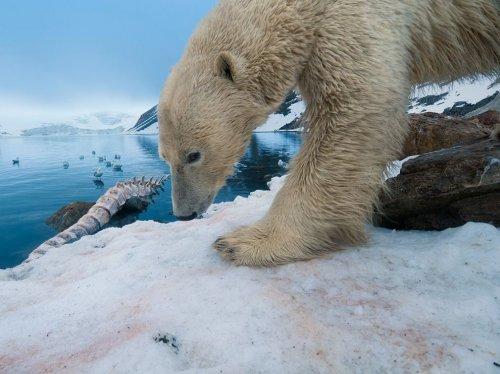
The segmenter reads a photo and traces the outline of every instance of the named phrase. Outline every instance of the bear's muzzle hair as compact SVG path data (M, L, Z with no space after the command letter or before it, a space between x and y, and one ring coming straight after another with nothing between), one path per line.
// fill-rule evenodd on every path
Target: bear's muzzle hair
M208 189L200 184L190 180L180 173L172 173L172 188L171 193L173 208L173 213L179 220L190 220L201 216L208 208L212 203L214 196Z

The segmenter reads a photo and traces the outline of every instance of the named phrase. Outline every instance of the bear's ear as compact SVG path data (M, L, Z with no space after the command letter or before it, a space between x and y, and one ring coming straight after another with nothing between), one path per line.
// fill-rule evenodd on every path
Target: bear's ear
M225 51L226 52L222 52L217 56L215 64L215 71L217 75L227 79L235 83L238 66L236 57L229 52Z

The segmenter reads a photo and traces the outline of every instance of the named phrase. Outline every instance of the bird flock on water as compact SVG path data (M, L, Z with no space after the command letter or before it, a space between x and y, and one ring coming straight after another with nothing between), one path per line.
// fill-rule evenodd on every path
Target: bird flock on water
M112 161L107 160L107 156L98 156L97 158L99 163L103 163L106 168L110 168L114 171L118 172L123 171L122 166L121 159L121 155L115 153ZM97 167L93 173L94 181L97 184L102 184L102 177L104 173L101 167ZM20 165L20 161L19 157L14 158L11 163L18 166ZM69 161L65 160L62 164L64 169L68 169L70 166ZM85 155L80 155L78 160L85 160ZM96 155L96 150L92 150L92 156L95 157Z

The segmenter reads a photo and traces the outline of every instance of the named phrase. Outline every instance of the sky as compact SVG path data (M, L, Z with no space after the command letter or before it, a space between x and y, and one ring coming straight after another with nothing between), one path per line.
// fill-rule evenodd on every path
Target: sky
M23 126L73 115L105 110L135 114L146 110L156 103L163 83L170 69L180 57L189 37L199 21L215 4L214 0L45 0L0 0L0 125L12 126L16 124Z

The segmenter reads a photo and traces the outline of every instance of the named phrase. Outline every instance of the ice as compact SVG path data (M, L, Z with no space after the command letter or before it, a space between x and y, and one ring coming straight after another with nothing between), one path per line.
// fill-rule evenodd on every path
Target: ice
M213 206L203 219L165 224L140 221L122 228L111 228L68 245L50 250L37 260L0 272L0 371L12 373L27 372L135 372L160 373L181 371L192 372L291 372L496 372L492 362L499 361L500 334L500 231L485 223L469 223L462 227L441 232L402 232L371 228L372 239L369 245L332 253L320 259L273 268L236 267L223 261L209 246L218 236L262 217L285 179L276 177L271 184L271 191L256 191L249 197Z

